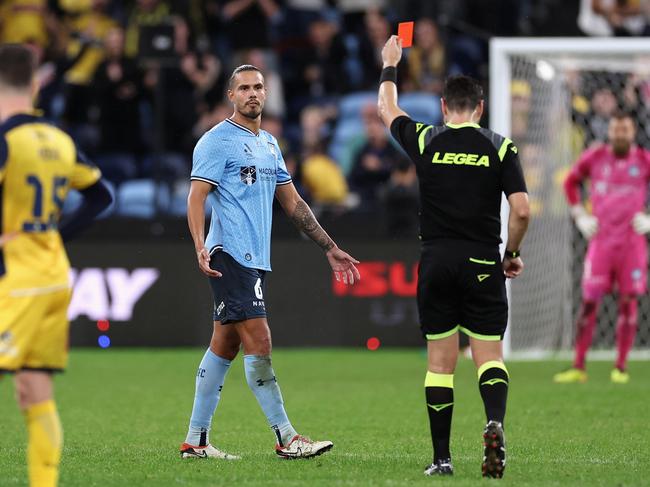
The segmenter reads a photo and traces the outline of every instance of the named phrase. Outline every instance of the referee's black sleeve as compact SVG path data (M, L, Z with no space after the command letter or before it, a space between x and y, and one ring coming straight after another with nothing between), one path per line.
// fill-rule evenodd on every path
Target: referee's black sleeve
M394 119L390 127L391 134L400 145L407 153L410 157L412 151L418 148L417 141L416 122L407 116L401 115Z
M511 194L519 192L528 192L517 150L515 146L511 144L507 151L502 163L503 165L501 179L503 191L507 197Z

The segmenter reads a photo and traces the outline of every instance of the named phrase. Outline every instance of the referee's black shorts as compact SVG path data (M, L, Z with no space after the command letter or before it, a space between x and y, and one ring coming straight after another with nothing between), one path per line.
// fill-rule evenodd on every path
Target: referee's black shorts
M424 336L427 340L441 339L450 336L460 330L474 338L495 341L502 340L507 324L508 307L504 276L498 246L464 240L440 239L423 243L419 271L417 297L421 329Z

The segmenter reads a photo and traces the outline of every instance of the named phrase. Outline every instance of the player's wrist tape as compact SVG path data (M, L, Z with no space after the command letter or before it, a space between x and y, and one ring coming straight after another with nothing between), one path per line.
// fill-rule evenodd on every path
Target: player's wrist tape
M517 258L521 256L521 254L520 250L510 251L506 249L504 255L505 253L505 256L511 259L513 259Z
M383 67L381 74L379 84L380 84L386 81L391 81L396 84L397 84L397 68L393 66L389 66L384 68Z

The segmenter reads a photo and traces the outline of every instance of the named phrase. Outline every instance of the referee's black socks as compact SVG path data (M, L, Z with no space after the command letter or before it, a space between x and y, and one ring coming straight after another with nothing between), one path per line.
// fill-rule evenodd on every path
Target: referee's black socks
M453 374L440 374L427 371L425 382L425 393L431 433L434 455L434 463L438 460L451 458L450 449L450 436L454 397L453 394Z
M506 405L509 381L509 374L503 362L499 361L488 361L481 365L478 370L479 386L480 393L484 404L487 421L494 420L503 423L506 410Z

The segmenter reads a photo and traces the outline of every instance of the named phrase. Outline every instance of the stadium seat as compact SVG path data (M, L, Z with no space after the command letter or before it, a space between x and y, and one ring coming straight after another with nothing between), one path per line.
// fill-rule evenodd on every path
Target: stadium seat
M168 210L170 203L170 195L169 188L163 184L157 184L155 181L147 179L141 179L124 182L117 190L116 205L117 205L116 214L120 216L149 219L155 216L158 211L164 212Z

